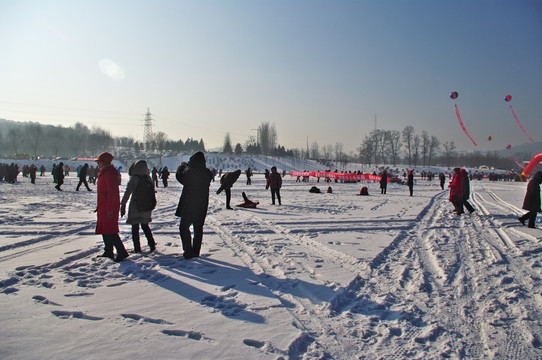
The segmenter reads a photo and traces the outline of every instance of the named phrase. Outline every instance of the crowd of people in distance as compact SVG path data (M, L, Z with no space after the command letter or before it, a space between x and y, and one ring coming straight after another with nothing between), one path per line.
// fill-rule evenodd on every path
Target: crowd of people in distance
M126 215L126 223L132 226L132 237L134 253L141 253L140 228L145 235L150 252L154 252L157 245L149 225L152 221L152 212L156 205L156 189L159 185L158 180L162 179L162 187L168 187L169 169L165 167L158 169L154 167L150 171L146 160L138 160L132 163L128 170L129 180L121 199L120 188L121 181L120 168L115 168L112 163L114 156L106 151L94 160L96 166L86 163L77 167L78 183L75 190L78 191L84 185L87 191L92 191L89 184L97 185L97 219L95 233L103 236L104 252L99 257L107 257L119 263L129 256L119 236L119 213L121 218ZM222 174L222 170L211 169L207 168L205 155L201 152L196 152L188 161L180 164L175 173L176 180L183 185L175 216L180 217L179 232L183 250L182 256L187 259L200 257L203 235L203 229L209 203L209 187L218 172L220 179L220 186L216 194L226 193L226 209L231 210L231 189L241 174L241 169ZM479 178L475 175L469 175L465 169L454 168L450 176L449 189L449 200L454 208L453 212L458 215L476 212L470 201L470 180ZM524 225L534 229L537 215L541 210L540 187L542 180L542 172L538 171L529 182L522 208L529 211L517 219ZM265 189L270 191L272 205L282 205L280 190L285 172L279 173L275 165L270 170L265 169ZM69 175L70 167L61 162L53 165L51 172L56 190L61 191L65 176ZM0 164L0 181L11 183L16 182L20 166L13 164ZM33 165L23 165L22 173L34 183L39 169L40 177L45 175L46 170L43 164L40 169ZM407 169L399 183L407 185L411 197L414 192L414 171ZM381 170L379 183L381 195L386 195L389 180L392 176L385 170ZM243 191L243 203L236 206L246 208L256 208L259 202L250 200ZM441 190L444 190L447 176L441 172L438 177ZM247 185L251 185L252 170L250 166L245 172ZM432 173L424 173L422 178L431 181L436 175ZM363 186L358 195L369 195L367 187ZM322 193L314 185L309 192ZM495 177L489 180L497 181L507 179ZM334 193L329 185L327 193Z

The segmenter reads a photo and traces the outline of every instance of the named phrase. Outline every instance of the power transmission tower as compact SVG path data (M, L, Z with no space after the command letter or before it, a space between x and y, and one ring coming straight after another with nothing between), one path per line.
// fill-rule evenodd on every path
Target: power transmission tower
M152 119L151 114L149 108L148 108L145 116L144 125L144 140L145 144L150 144L153 140Z

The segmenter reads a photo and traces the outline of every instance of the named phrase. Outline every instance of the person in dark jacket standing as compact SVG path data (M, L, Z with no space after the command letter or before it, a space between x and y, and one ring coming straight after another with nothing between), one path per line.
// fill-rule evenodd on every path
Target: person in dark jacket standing
M524 200L522 208L529 211L527 213L517 219L525 226L525 222L528 218L528 228L536 228L535 224L538 211L541 212L540 184L542 183L542 171L538 171L529 182L527 187L527 191Z
M277 171L277 169L274 165L271 169L271 172L267 180L266 186L266 190L270 188L271 189L272 205L275 205L275 197L277 198L279 206L281 203L280 189L282 185L282 180L281 176Z
M201 247L203 235L203 228L207 212L209 199L209 190L210 184L213 178L213 173L206 166L206 160L203 152L196 152L190 159L188 164L183 162L178 168L176 174L177 181L183 185L183 188L175 215L181 218L179 229L183 250L183 258L188 259L200 256ZM193 227L194 235L193 240L190 231L191 224Z
M413 196L413 191L414 179L413 170L411 170L408 172L407 179L407 184L409 189L410 195L411 196Z
M440 172L442 173L439 173L439 180L441 189L444 190L445 178L445 177L444 173Z
M250 167L247 167L249 168L245 171L246 177L246 185L251 185L251 178L253 175L252 171Z
M76 188L76 191L79 191L80 186L83 184L84 184L88 191L92 191L89 187L88 183L86 179L89 165L86 162L80 170L78 175L79 177L79 182Z
M383 170L380 181L381 194L386 194L387 188L387 183L388 175L386 170Z
M60 162L54 169L54 180L55 178L57 184L55 187L58 191L62 191L61 186L64 182L64 175L63 162Z
M99 169L97 185L97 217L96 234L101 234L105 245L104 252L100 257L114 258L113 248L117 249L117 256L113 261L120 262L129 256L119 236L119 228L118 223L120 204L118 173L112 164L113 156L109 152L104 152L97 157L96 161Z
M159 171L155 168L157 167L153 167L152 172L152 177L153 183L155 187L158 187L158 177Z
M463 184L463 204L465 208L470 212L468 213L472 213L475 211L471 204L469 203L470 193L470 183L469 176L465 169L461 169L460 172L462 176Z
M149 174L149 169L145 160L138 160L129 167L128 172L130 179L127 184L125 192L121 201L121 208L120 213L122 218L126 212L126 205L129 199L131 198L128 211L126 223L132 225L132 238L134 246L134 252L138 254L141 250L139 230L140 226L146 236L148 245L151 253L155 250L156 246L149 224L152 220L152 210L141 210L139 209L134 195L140 181L144 178L153 186L147 190L155 192L154 186L151 178Z
M162 179L163 184L164 188L167 188L168 186L168 179L170 175L170 173L167 167L167 166L163 168L160 174L160 176Z

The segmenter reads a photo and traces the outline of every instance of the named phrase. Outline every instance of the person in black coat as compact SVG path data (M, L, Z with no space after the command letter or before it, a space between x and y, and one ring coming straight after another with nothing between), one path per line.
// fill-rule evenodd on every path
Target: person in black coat
M439 180L441 189L444 190L445 178L445 177L444 173L440 172L442 173L439 173Z
M162 169L160 176L162 179L163 184L164 188L167 188L168 186L168 180L170 173L167 167L167 166Z
M387 188L387 181L388 175L386 170L384 170L381 175L381 176L380 182L381 194L386 194Z
M470 212L468 213L473 213L475 210L469 202L468 200L470 197L470 182L468 173L463 169L461 169L460 172L463 177L463 204L465 208Z
M213 178L213 173L206 166L206 160L203 152L196 152L190 159L188 164L183 162L178 168L176 174L177 181L183 185L183 189L175 215L181 218L179 229L183 250L183 258L188 259L199 256L200 252L203 234L203 228L207 212L209 199L209 190L210 184ZM191 224L193 227L194 235L193 240L190 231Z
M525 226L525 222L528 218L528 228L535 228L535 223L537 215L537 212L541 212L540 184L542 183L542 171L538 171L529 182L527 187L527 191L524 200L522 208L529 211L527 213L517 219Z
M76 191L79 191L80 186L83 184L84 184L88 191L92 191L89 187L88 183L86 179L89 166L88 163L85 163L79 172L79 182L76 188Z
M57 185L54 187L59 191L63 190L61 188L61 187L64 182L64 171L63 166L64 166L63 162L60 162L54 169L54 177L56 180Z
M407 176L407 185L409 189L410 196L413 196L413 191L414 179L413 170L410 170Z
M237 170L233 172L229 172L223 175L222 176L220 180L221 185L217 191L218 192L215 193L220 194L223 189L226 195L226 208L230 210L233 209L230 205L231 197L231 188L240 176L241 170Z

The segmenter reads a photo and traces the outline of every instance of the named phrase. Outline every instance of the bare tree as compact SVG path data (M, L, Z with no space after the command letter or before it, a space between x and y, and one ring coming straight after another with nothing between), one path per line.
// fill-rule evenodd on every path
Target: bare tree
M413 163L414 167L416 167L419 159L419 155L421 142L421 139L419 135L415 135L413 139L412 146L413 159Z
M223 153L228 155L233 153L233 149L231 143L230 134L228 133L230 132L226 133L224 140Z
M23 144L24 140L23 132L20 126L13 126L15 127L11 127L8 131L8 138L7 140L14 155L18 155L19 147Z
M423 131L422 132L422 137L421 135L422 144L421 142L423 161L423 167L425 167L427 163L427 158L429 153L430 139L430 138L427 132L425 130Z
M338 141L335 145L335 159L337 164L341 162L342 161L343 151L343 144L339 142Z
M402 135L403 141L406 147L406 148L408 155L408 165L410 166L412 163L412 145L414 133L414 127L412 126L406 126L403 130Z
M446 165L449 169L450 168L452 156L453 156L455 148L455 144L452 140L451 142L445 142L443 145L444 150L444 154L446 161Z
M328 144L329 145L325 145L323 150L324 154L324 157L326 161L328 161L332 160L334 151L334 149L332 145Z
M38 155L38 148L42 139L43 131L42 126L38 123L30 123L26 128L25 134L27 138L28 142L28 143L32 148L34 156L34 159L37 159Z
M428 164L430 167L431 165L431 161L436 152L439 150L440 146L440 142L436 136L431 136L431 139L429 145Z
M166 149L166 147L168 140L167 136L164 132L158 131L160 132L155 133L153 137L153 141L158 152L159 158L159 163L161 166L162 162L161 161L163 157L163 155Z
M375 147L373 143L375 140L374 136L370 134L365 137L365 138L361 145L358 149L360 154L360 161L366 164L370 167L375 157L375 155L374 151Z
M91 133L88 127L81 122L77 122L70 130L70 134L68 140L70 147L70 153L75 154L86 155L87 151L88 142Z
M313 142L311 145L310 154L310 158L314 160L318 160L320 159L319 146L317 142Z
M395 168L398 159L400 150L402 145L400 142L401 134L399 131L395 130L390 130L389 133L388 137L390 153L392 159L392 163Z
M274 125L271 125L267 122L260 125L258 129L259 143L261 147L262 153L264 155L270 155L272 150L276 147L277 138L277 134Z

